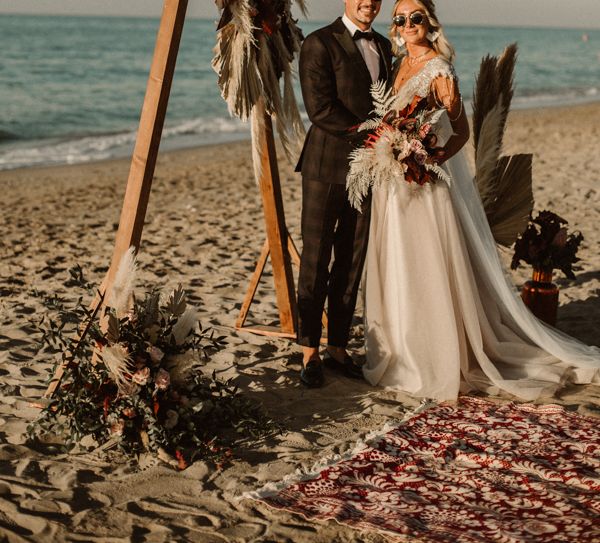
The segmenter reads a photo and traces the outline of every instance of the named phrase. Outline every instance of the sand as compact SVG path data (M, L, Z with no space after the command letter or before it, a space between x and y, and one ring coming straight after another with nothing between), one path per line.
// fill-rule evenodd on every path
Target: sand
M2 541L295 542L379 542L385 539L376 533L359 533L333 522L316 524L239 496L312 465L319 459L351 449L356 441L419 404L414 400L327 372L327 386L318 390L305 390L298 381L299 349L289 341L235 332L234 324L264 238L261 202L252 172L249 142L164 153L159 159L140 254L141 284L173 286L182 283L200 312L202 324L227 335L227 347L211 359L207 369L216 369L222 377L235 377L243 391L258 402L288 430L284 434L248 449L237 450L235 460L221 471L200 461L181 473L149 457L138 466L115 453L92 453L70 456L26 445L24 431L37 412L29 403L42 395L53 360L50 354L36 351L32 323L45 312L34 292L72 297L74 292L65 286L70 266L79 263L93 282L101 282L110 259L129 166L127 159L82 165L0 172L1 207L0 240L0 537ZM589 344L600 345L600 202L600 156L597 145L600 127L600 103L573 107L512 112L505 142L506 153L529 152L534 153L534 192L538 210L548 208L562 215L586 236L580 254L582 260L576 281L558 280L561 291L558 328ZM287 221L290 232L299 245L300 178L282 158L280 165ZM585 414L600 415L600 388L591 386L569 387L557 397L539 401L559 403ZM249 319L265 325L277 321L271 274L265 274ZM361 356L360 322L357 318L351 348ZM531 272L525 269L513 273L515 285L521 285Z

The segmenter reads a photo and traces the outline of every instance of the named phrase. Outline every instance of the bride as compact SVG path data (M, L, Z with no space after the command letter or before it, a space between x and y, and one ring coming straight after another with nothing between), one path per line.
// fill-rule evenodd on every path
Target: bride
M437 153L436 160L448 175L449 182L440 181L418 185L397 181L375 187L372 196L371 226L363 287L365 298L365 329L367 362L363 368L364 376L371 384L392 387L414 396L439 400L455 400L460 392L475 389L491 394L504 391L526 400L549 394L567 382L578 383L600 382L600 349L584 345L535 319L517 296L511 283L504 274L479 196L461 149L468 140L469 128L452 63L453 52L436 17L433 0L398 0L394 6L391 38L397 54L406 49L393 83L398 111L424 99L431 109L443 107L446 111L454 133Z

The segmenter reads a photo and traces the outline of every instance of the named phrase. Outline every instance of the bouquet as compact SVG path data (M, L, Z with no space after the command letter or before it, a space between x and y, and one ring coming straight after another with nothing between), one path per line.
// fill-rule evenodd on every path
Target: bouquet
M567 226L568 222L553 212L545 210L538 213L536 218L531 217L526 230L520 235L515 243L515 250L511 265L511 269L517 269L522 261L531 265L534 269L551 273L554 269L559 269L570 279L574 279L573 264L581 260L576 256L580 243L584 239L581 232L568 233Z
M444 109L430 110L426 108L426 100L418 98L401 110L393 108L396 97L391 95L391 90L385 91L385 82L373 83L372 92L376 117L360 125L358 130L372 130L363 146L353 151L350 156L350 168L346 184L350 203L358 210L371 187L377 187L389 182L407 182L420 186L439 180L451 182L445 171L430 160L436 156L439 137L437 133L441 117L445 113Z

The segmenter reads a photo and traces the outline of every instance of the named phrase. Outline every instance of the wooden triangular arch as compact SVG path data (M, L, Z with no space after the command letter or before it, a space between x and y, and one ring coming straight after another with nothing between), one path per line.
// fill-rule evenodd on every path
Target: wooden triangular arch
M261 117L252 125L265 127L252 134L254 145L261 150L261 174L258 180L263 202L266 230L266 240L253 275L235 328L265 335L293 338L296 332L296 300L292 268L292 257L298 265L299 259L298 252L288 232L285 219L271 117L260 104L253 111L253 115ZM99 289L99 294L93 302L91 308L94 315L99 311L111 290L119 263L127 250L132 246L139 250L142 234L170 92L188 4L188 0L164 0L164 4L132 159L113 253L109 269ZM267 259L271 257L280 324L279 328L262 326L244 327L245 322ZM65 368L59 365L44 397L51 396L60 382Z

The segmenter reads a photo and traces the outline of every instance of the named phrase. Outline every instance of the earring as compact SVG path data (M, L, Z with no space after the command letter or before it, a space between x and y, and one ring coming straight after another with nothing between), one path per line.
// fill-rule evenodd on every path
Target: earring
M426 36L427 40L433 43L434 42L439 38L440 34L439 30L435 32L429 32Z
M396 44L398 48L402 48L405 44L405 40L399 35L396 35L394 38L395 44Z

